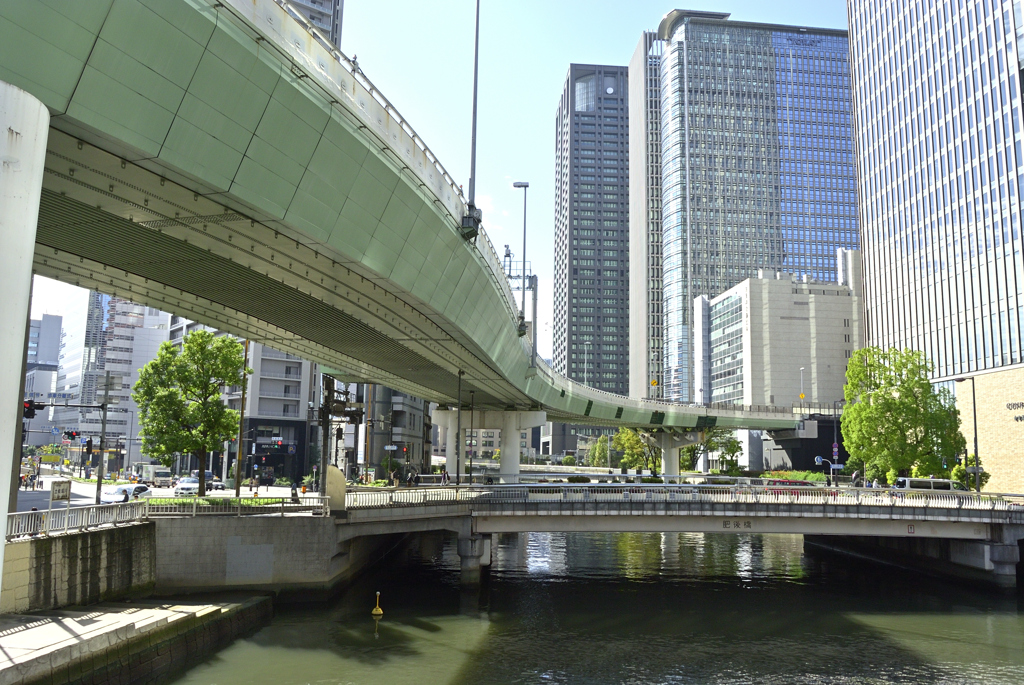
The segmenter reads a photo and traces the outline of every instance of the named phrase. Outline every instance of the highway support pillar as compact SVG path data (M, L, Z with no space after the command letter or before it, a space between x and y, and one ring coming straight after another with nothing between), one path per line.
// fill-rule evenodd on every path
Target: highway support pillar
M470 535L458 538L458 552L461 562L460 581L463 586L475 586L480 585L482 561L485 549L485 541L483 535ZM489 552L489 543L487 547Z
M516 482L520 471L521 453L521 439L518 412L505 412L502 416L500 438L500 464L499 471L501 478L501 482Z
M446 468L450 478L454 484L457 476L457 442L459 438L458 433L458 419L457 412L450 411L446 413L447 426L446 437Z
M28 319L30 308L33 263L49 122L49 111L38 99L17 87L0 81L0 254L4 255L3 295L0 299L0 316L5 323L0 329L0 520L6 521L10 506L8 495L11 489L14 467L20 466L22 402ZM3 541L0 539L0 569L3 569Z

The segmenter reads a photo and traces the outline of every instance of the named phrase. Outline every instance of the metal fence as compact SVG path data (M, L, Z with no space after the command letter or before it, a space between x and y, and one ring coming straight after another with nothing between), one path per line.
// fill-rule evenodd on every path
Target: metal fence
M53 509L45 511L35 511L11 513L7 518L6 540L10 540L23 537L81 532L107 526L114 526L137 522L146 519L146 500L124 503Z
M7 516L7 541L20 538L81 532L103 527L136 523L155 517L187 517L216 515L239 516L258 516L306 514L317 516L330 516L329 497L306 496L295 499L287 498L240 498L146 498L125 503L98 505L12 513Z
M696 485L599 484L593 485L510 485L428 488L366 489L347 493L346 504L347 509L366 509L466 503L471 510L505 504L556 502L587 503L610 502L637 503L675 503L801 505L840 507L864 507L958 511L1010 512L1024 518L1024 496L1019 495L957 492L928 492L886 489L756 484Z
M326 516L330 514L329 498L316 495L307 496L274 498L268 497L256 498L208 497L204 498L194 497L188 499L151 497L146 500L148 517L169 516L173 517L218 515L225 516L267 515L306 514Z

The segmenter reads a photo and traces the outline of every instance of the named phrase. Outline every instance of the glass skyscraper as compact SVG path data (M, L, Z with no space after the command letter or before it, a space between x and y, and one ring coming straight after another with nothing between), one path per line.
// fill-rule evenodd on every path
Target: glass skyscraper
M923 350L934 365L936 382L1022 363L1022 322L1024 318L1024 263L1021 252L1021 194L1024 190L1024 162L1021 145L1021 78L1024 26L1020 0L936 0L924 1L852 0L848 8L860 172L867 343L878 346Z
M661 64L661 127L665 398L684 403L694 398L692 310L694 297L717 295L762 269L787 272L829 282L836 279L836 248L859 248L847 36L846 31L730 21L727 13L675 10L664 17L657 34L665 43Z

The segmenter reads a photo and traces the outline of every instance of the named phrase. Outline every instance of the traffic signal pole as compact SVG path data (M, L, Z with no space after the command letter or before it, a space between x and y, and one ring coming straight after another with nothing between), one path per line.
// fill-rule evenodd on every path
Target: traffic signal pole
M97 480L95 501L96 505L101 503L101 494L104 471L104 460L106 456L106 432L109 398L111 378L110 371L106 371L104 379L104 395L102 405L100 447L99 460L97 471Z

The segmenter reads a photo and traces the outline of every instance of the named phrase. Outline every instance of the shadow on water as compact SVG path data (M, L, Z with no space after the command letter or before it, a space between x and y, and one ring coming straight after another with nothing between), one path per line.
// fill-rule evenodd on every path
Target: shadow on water
M261 681L279 683L631 683L1018 683L1024 681L1024 630L1016 599L985 593L840 556L804 552L800 536L652 534L529 534L500 536L493 545L493 565L479 591L470 594L460 590L455 539L435 534L412 539L371 576L361 578L331 605L280 608L272 624L250 639L240 641L193 669L178 682L226 685L255 681L238 673L262 674ZM384 615L376 634L369 613L379 589Z

